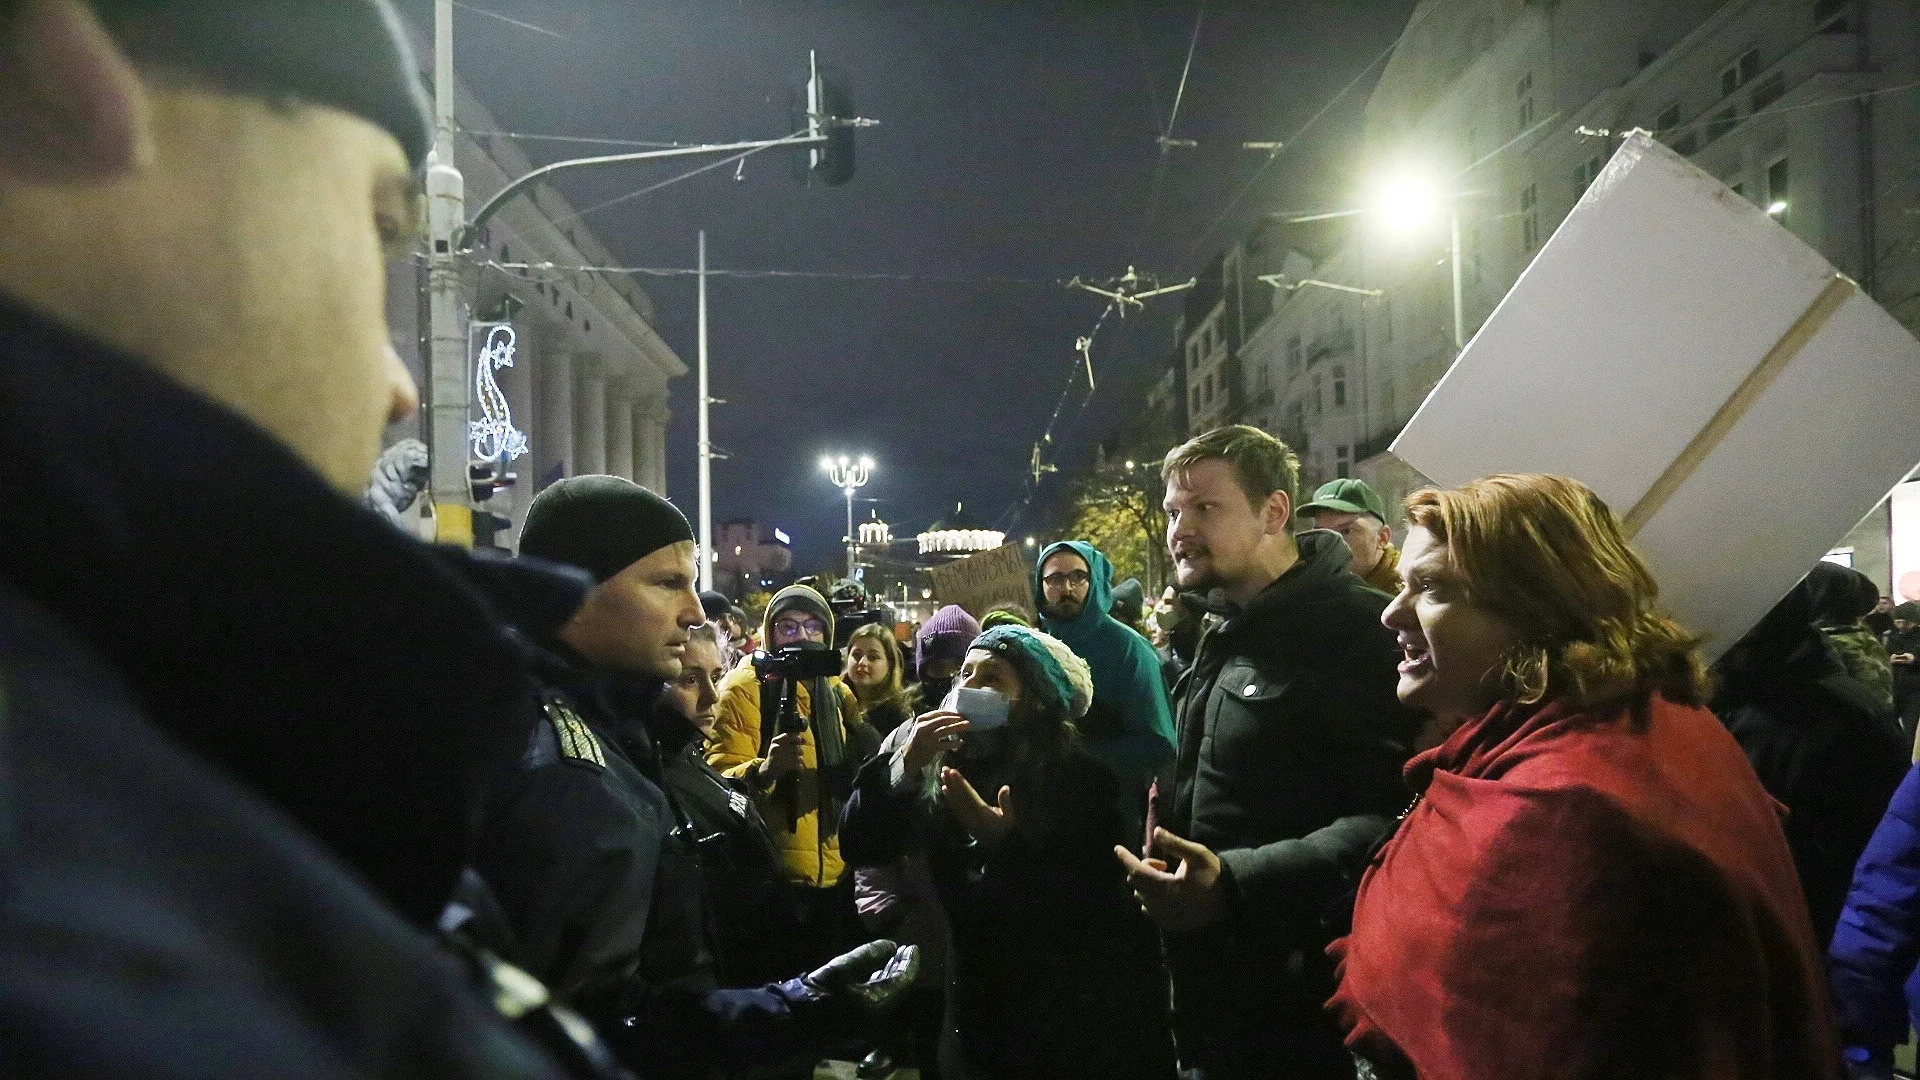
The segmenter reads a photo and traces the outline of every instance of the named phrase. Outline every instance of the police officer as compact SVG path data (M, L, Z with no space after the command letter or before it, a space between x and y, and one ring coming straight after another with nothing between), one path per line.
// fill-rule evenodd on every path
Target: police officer
M594 1021L627 1061L650 1076L702 1074L713 1069L774 1064L819 1053L855 1033L864 1007L909 985L918 961L912 949L874 941L806 976L756 989L717 989L710 934L694 845L700 832L663 786L660 756L646 725L704 615L694 589L693 534L684 516L666 500L620 477L583 475L548 486L533 502L522 534L521 554L584 569L595 582L584 603L552 630L521 620L541 685L543 716L520 760L493 784L473 868L497 901L510 936L488 935L498 948Z

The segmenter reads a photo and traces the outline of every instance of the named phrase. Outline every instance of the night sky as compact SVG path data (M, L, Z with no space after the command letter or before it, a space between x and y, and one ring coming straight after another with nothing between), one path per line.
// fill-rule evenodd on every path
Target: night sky
M1242 141L1288 139L1395 39L1413 2L1207 3L1173 135L1200 143L1163 159L1156 141L1172 105L1197 14L1193 3L814 0L485 0L456 9L456 67L506 129L522 133L713 143L788 134L788 88L812 48L850 75L857 111L883 124L860 134L857 178L844 187L799 186L789 151L750 158L738 183L730 166L591 214L585 220L627 266L693 267L698 229L707 229L711 268L903 275L914 280L715 278L709 283L711 337L715 443L732 455L714 468L716 520L751 516L791 532L803 567L829 562L842 536L844 503L816 467L822 452L871 453L879 467L863 498L906 535L965 502L970 516L1020 534L1039 524L1022 510L1029 454L1078 360L1073 341L1091 329L1105 302L1055 283L1070 276L1115 277L1130 261L1168 281L1183 280L1266 213L1350 205L1358 112L1379 66L1272 164ZM1085 462L1170 351L1177 296L1123 322L1109 319L1093 350L1099 388L1083 412L1080 381L1056 436L1062 470L1039 499ZM673 384L669 492L692 516L697 502L693 374ZM659 331L692 368L695 358L695 287L691 278L639 279L657 303ZM695 166L685 162L578 173L555 182L582 209ZM535 163L612 149L523 140ZM407 17L431 25L431 0L399 0ZM541 27L558 38L476 12L476 7Z

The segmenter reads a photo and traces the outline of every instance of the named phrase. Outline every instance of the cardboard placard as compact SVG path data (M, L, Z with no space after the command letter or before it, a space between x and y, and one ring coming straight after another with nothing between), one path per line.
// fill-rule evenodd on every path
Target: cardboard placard
M1738 640L1842 536L1911 471L1920 452L1909 433L1920 410L1920 342L1820 255L1757 207L1642 132L1630 136L1394 441L1391 451L1443 487L1502 472L1555 473L1586 482L1620 515L1662 588L1662 604L1679 622L1706 636L1709 657Z
M1008 544L992 550L978 553L928 570L936 598L942 605L957 604L978 620L998 605L1012 603L1026 610L1032 610L1033 600L1031 580L1032 558L1017 544Z

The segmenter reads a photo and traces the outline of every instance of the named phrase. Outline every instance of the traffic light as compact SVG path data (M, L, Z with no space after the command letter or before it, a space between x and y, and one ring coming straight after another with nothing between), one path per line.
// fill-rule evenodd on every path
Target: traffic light
M809 135L826 134L825 145L810 147L802 159L802 180L812 177L829 186L845 185L853 178L855 171L855 111L846 74L838 68L819 64L816 55L810 51L808 68L791 94L794 130L806 130Z

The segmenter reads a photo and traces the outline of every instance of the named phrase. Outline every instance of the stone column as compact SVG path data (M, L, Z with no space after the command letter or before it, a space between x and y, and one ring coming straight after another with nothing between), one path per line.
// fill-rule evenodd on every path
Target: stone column
M665 393L659 393L648 397L636 406L635 429L636 478L646 477L639 481L662 496L666 496L666 428L671 415Z
M576 460L574 474L600 474L606 471L606 435L607 401L605 377L596 360L579 353L576 357L576 373L574 446Z
M535 475L527 481L533 491L557 472L560 478L577 471L573 453L574 410L574 380L571 354L556 347L538 348L535 374L539 393L537 425L533 432Z
M609 393L607 400L606 447L606 466L609 473L631 480L635 478L635 463L633 453L635 444L633 427L634 413L632 402L624 393Z
M629 421L631 437L631 451L635 482L658 492L655 481L664 479L653 477L649 457L647 426L648 405L645 398L629 402L630 414ZM690 520L696 518L697 509L689 511Z

